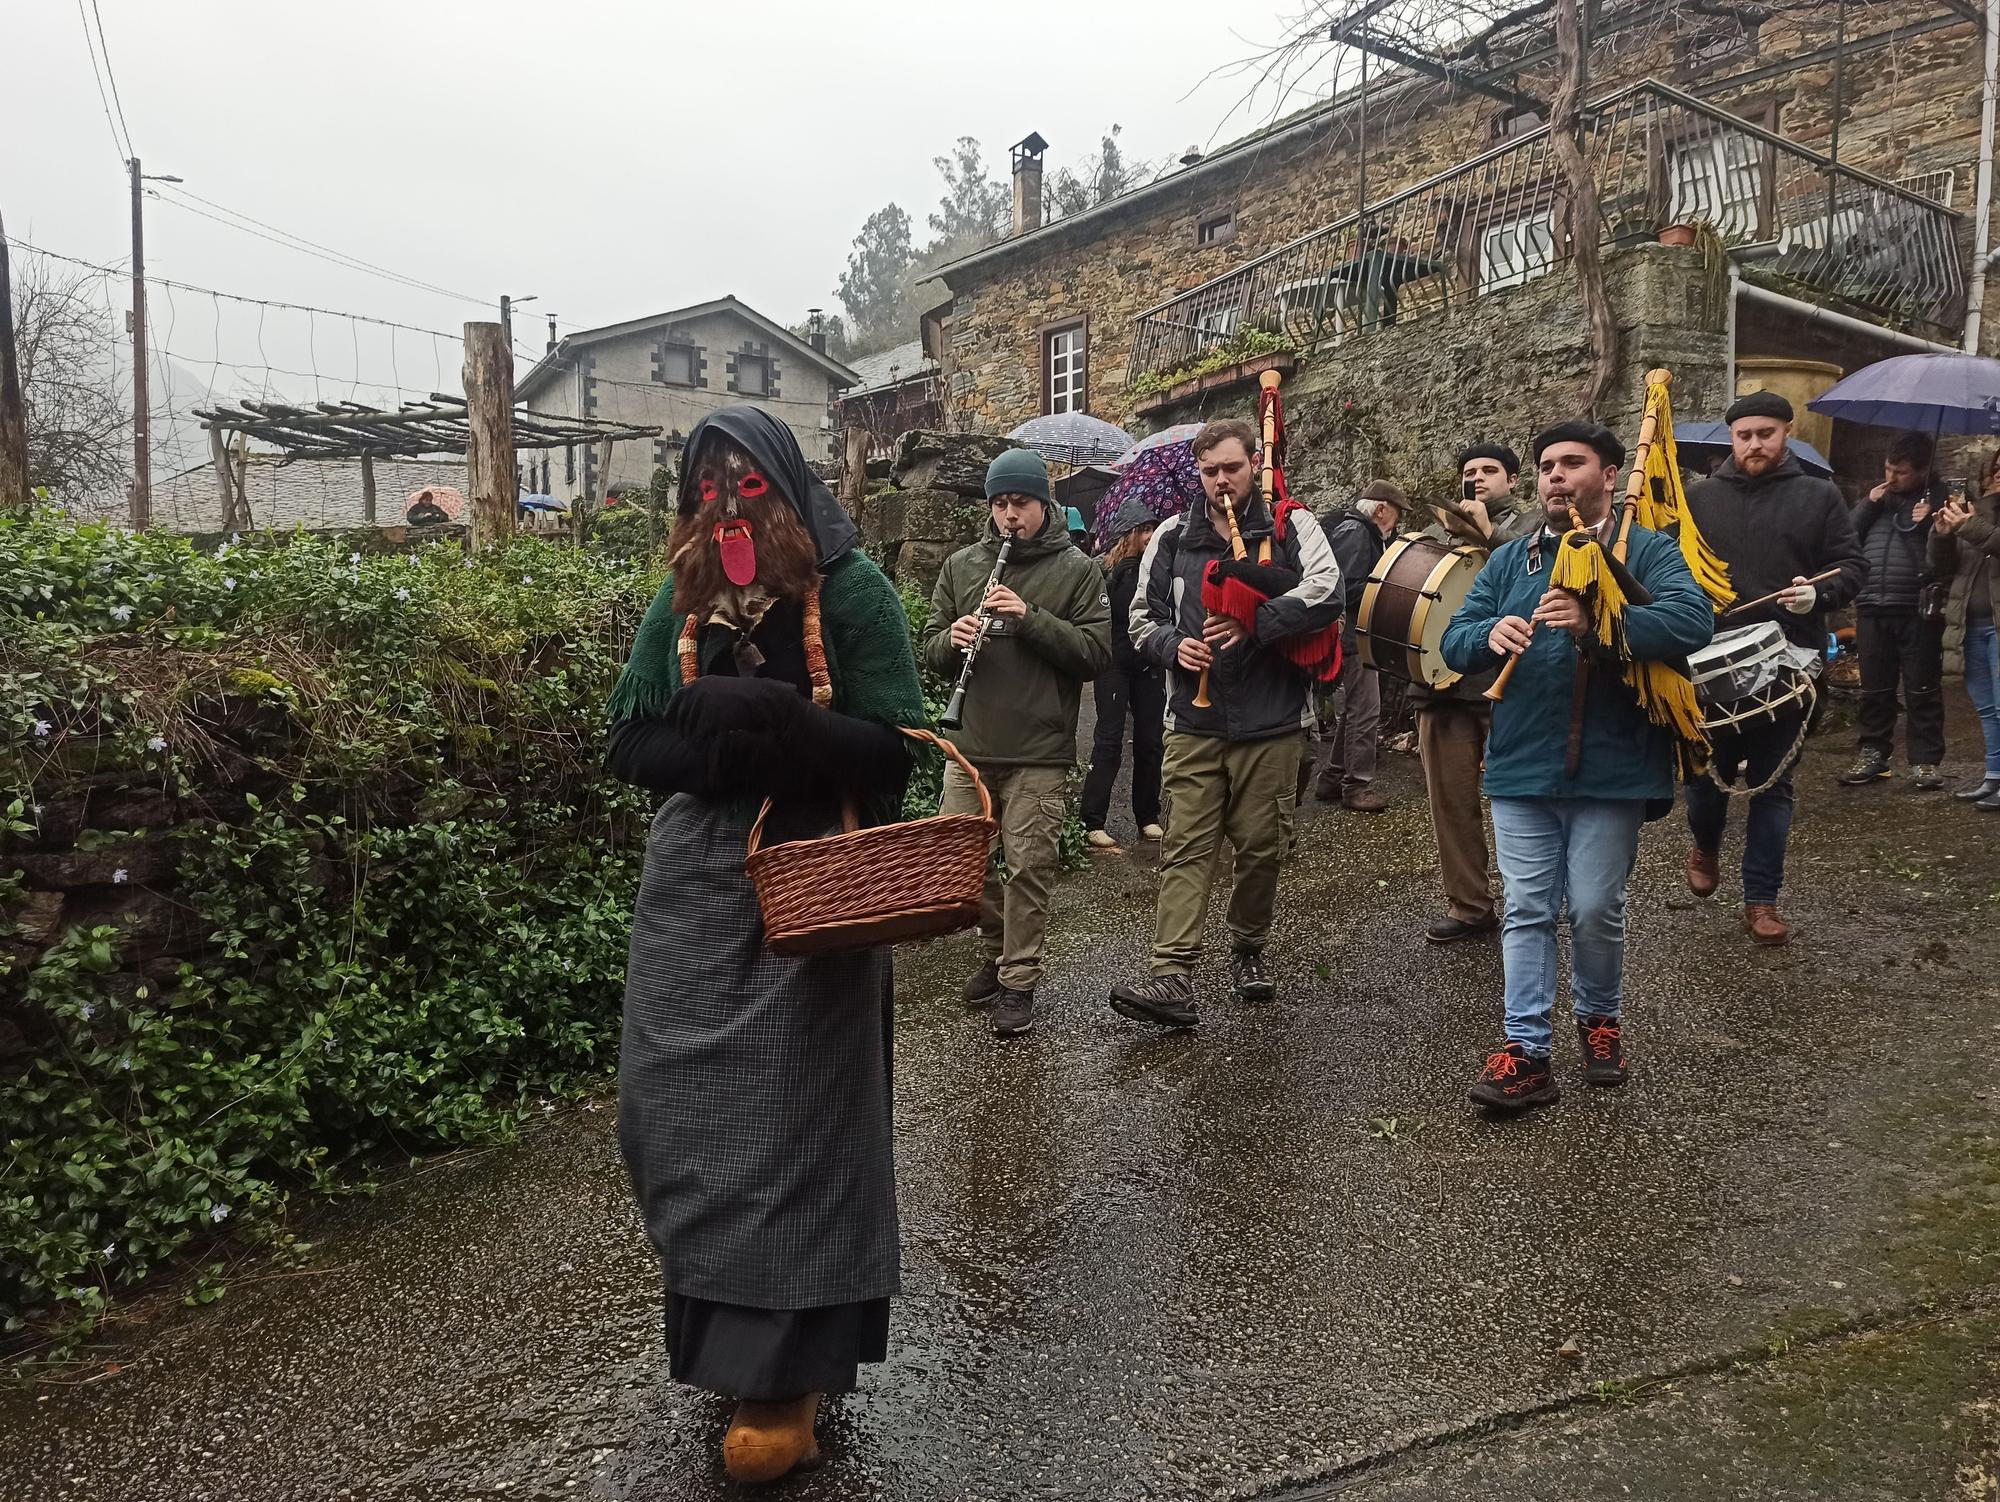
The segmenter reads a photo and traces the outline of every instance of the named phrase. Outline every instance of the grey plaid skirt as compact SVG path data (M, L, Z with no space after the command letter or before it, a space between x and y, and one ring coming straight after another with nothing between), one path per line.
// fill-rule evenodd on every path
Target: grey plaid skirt
M749 815L683 794L674 796L653 820L633 925L625 996L619 1096L619 1140L667 1288L678 1295L773 1309L800 1309L885 1297L900 1288L892 1137L889 951L794 959L768 950L753 887L744 871Z

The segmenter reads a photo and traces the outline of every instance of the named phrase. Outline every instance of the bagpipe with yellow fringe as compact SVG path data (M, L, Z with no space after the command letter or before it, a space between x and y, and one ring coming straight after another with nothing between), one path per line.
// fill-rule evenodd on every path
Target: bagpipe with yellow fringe
M1620 664L1621 674L1650 720L1673 734L1682 777L1702 775L1711 751L1692 680L1683 666L1660 660L1633 660L1622 617L1628 607L1650 605L1653 597L1625 567L1634 524L1674 536L1693 576L1719 612L1735 599L1726 565L1701 536L1686 503L1674 441L1668 369L1649 370L1644 415L1623 498L1618 505L1614 541L1608 550L1590 532L1566 532L1551 567L1550 586L1576 594L1598 645ZM1499 700L1513 663L1509 663L1487 696Z

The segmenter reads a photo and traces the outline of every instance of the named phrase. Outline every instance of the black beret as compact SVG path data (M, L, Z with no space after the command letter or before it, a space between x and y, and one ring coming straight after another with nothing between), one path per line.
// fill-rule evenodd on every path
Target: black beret
M1558 423L1537 434L1531 445L1537 466L1546 449L1558 443L1571 442L1583 444L1595 450L1607 467L1623 467L1626 456L1624 446L1612 431L1600 424L1578 419Z
M1498 462L1509 476L1519 475L1521 465L1519 457L1510 447L1500 443L1483 442L1470 445L1458 455L1457 465L1461 472L1466 464L1476 459L1490 459Z
M1740 397L1725 412L1724 423L1729 426L1747 417L1768 417L1790 424L1794 419L1794 409L1789 400L1775 391L1761 390Z

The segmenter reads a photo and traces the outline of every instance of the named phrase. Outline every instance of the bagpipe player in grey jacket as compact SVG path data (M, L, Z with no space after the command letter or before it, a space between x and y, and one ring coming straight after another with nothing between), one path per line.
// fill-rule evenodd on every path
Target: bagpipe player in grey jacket
M1110 1004L1124 1016L1165 1026L1189 1026L1198 1021L1193 973L1200 958L1214 856L1225 838L1234 850L1234 885L1227 914L1234 990L1245 1001L1268 1001L1276 992L1262 957L1274 913L1280 865L1290 842L1298 769L1313 716L1308 689L1337 659L1337 628L1342 609L1340 570L1324 534L1308 509L1290 502L1272 508L1258 490L1260 446L1249 422L1228 420L1209 423L1191 441L1207 504L1162 522L1145 550L1129 630L1136 649L1166 670L1168 685L1163 787L1170 809L1161 854L1156 932L1148 980L1113 987ZM1203 580L1216 565L1218 589L1243 591L1238 600L1260 600L1248 618L1207 611ZM1233 560L1228 507L1232 506L1247 560ZM1205 673L1211 703L1199 703Z

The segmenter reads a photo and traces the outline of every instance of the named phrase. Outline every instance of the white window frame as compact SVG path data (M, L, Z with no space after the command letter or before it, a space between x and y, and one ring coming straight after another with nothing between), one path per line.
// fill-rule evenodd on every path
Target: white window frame
M1218 212L1198 220L1196 242L1199 247L1217 246L1229 243L1234 240L1234 211Z
M1751 240L1758 237L1763 216L1766 150L1761 142L1742 132L1724 129L1684 145L1669 146L1667 156L1669 183L1669 223L1684 223L1700 217L1714 223L1727 239ZM1706 190L1699 194L1694 191L1698 185Z
M1547 272L1555 261L1555 236L1552 210L1544 209L1530 214L1487 224L1480 229L1478 289L1483 293L1519 286ZM1531 249L1540 253L1531 257Z
M1050 329L1044 332L1042 358L1046 409L1049 414L1086 411L1087 397L1087 371L1088 353L1087 324L1079 322Z

